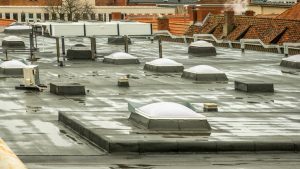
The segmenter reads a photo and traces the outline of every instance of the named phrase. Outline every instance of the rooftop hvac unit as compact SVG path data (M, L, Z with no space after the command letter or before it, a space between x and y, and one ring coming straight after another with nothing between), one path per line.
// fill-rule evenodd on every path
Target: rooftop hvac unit
M37 90L41 91L45 88L47 88L47 86L40 84L39 76L39 72L38 65L28 65L23 68L23 75L24 79L23 80L23 84L20 85L15 87L15 89L26 90Z
M39 70L37 65L30 65L23 68L24 80L24 86L27 87L34 87L40 85L39 76Z

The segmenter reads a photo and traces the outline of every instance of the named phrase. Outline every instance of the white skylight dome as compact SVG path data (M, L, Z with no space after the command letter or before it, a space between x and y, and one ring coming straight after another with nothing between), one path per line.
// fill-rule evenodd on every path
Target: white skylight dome
M171 102L156 102L158 103L154 103L143 106L137 109L140 111L140 112L147 116L151 118L166 118L170 119L183 118L204 118L206 117L180 104Z
M105 56L105 58L114 59L137 59L137 57L135 57L127 53L123 52L115 52L117 53L113 53L107 56Z
M142 127L150 130L154 130L158 132L160 131L174 131L178 132L179 131L183 132L198 131L204 131L206 132L212 130L205 116L200 114L185 106L178 103L170 102L156 102L158 103L153 103L132 109L133 108L128 108L131 112L129 119L135 123L133 124L138 124L138 127ZM128 104L132 107L133 105Z
M83 44L76 44L70 48L73 50L89 50L91 49Z
M218 70L218 69L211 66L205 65L197 65L199 66L195 66L188 69L185 69L184 71L197 74L210 74L223 73L222 71Z
M282 66L292 68L300 69L300 56L299 54L297 55L290 56L286 58L283 58L280 64Z
M25 65L23 62L16 60L9 60L11 61L6 61L0 64L0 67L4 69L21 69L25 67L26 67L26 63Z
M182 76L184 78L190 79L198 81L228 81L228 79L225 73L219 70L218 69L208 65L198 65L184 70Z
M15 36L8 36L2 39L5 41L22 41L22 38Z
M197 42L193 42L189 45L191 46L198 47L214 47L213 44L206 41L195 41Z
M150 62L146 62L143 69L156 72L167 73L171 73L182 72L184 68L183 64L177 62L173 60L165 58L159 58L161 59L157 59Z
M138 64L140 63L137 57L135 57L127 53L123 52L115 52L117 53L113 53L107 56L105 56L103 62L106 63L116 64L120 65L131 64Z
M173 60L165 58L159 58L161 59L157 59L150 62L146 62L146 64L156 66L182 66L184 65Z
M282 60L293 62L300 62L300 53L299 55L295 55L287 57L288 58L283 58Z

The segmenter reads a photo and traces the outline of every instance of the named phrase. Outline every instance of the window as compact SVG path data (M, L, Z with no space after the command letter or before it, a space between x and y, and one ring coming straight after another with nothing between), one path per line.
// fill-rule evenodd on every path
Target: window
M33 13L29 13L29 19L33 19Z
M52 13L52 20L57 20L57 16L56 13Z
M99 13L98 15L98 19L99 21L103 21L103 15Z
M60 20L64 20L64 16L65 16L62 12L60 15L59 13L60 19Z
M83 20L88 20L88 15L89 14L85 13L83 15Z
M13 19L17 21L18 21L18 13L13 13Z
M68 17L68 21L72 21L73 19L71 14L67 14L69 15L66 17Z
M5 19L10 19L10 13L5 13Z
M21 22L25 22L26 21L26 17L25 13L21 13Z
M44 16L44 20L47 21L49 20L49 13L45 13Z
M91 15L91 20L96 20L96 17L94 13L92 14Z
M41 13L37 13L37 19L41 20Z
M80 20L80 14L78 13L75 14L75 19L76 21Z
M103 16L103 21L106 22L107 21L106 14L106 12Z
M109 21L113 20L112 19L112 14L109 14Z

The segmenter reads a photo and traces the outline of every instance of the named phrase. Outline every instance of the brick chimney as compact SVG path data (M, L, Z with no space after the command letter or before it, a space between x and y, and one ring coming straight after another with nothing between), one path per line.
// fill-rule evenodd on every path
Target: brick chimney
M164 16L161 16L157 18L158 30L169 30L169 21L168 17Z
M121 12L113 12L111 13L112 19L112 21L120 21L122 19L122 15Z
M196 7L195 6L191 6L191 5L187 7L188 12L190 20L194 22L192 23L196 23L197 21L197 11L198 11Z
M212 12L211 10L203 8L200 8L197 12L197 21L201 21L200 22L204 21L204 20L208 14Z
M233 31L234 25L234 11L230 10L226 11L224 13L224 21L223 32L223 36L227 36Z
M251 10L247 10L246 12L245 10L245 16L254 16L255 14L255 12Z

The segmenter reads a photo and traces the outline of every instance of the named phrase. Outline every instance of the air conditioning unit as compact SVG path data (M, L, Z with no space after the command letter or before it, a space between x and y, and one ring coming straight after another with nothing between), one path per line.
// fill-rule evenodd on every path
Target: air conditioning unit
M34 87L40 85L39 76L39 72L38 65L29 65L24 68L23 68L24 84L25 87Z

